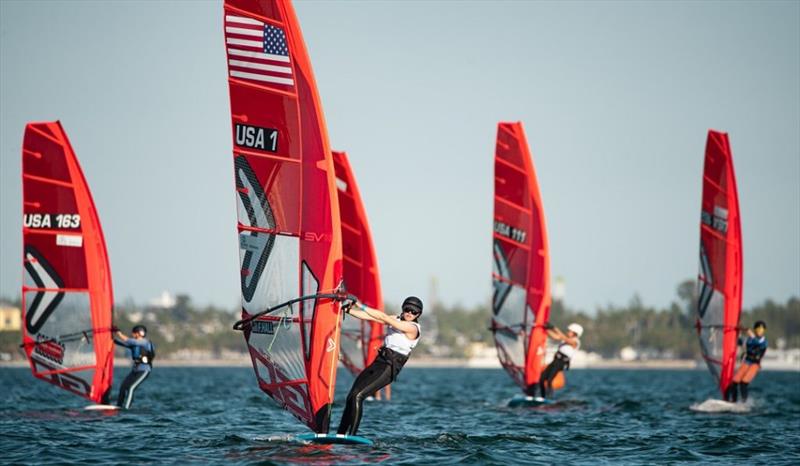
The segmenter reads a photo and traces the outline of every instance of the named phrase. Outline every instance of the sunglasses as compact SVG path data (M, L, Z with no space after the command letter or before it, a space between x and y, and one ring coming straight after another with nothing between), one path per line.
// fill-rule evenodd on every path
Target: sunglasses
M415 309L409 308L405 308L407 309L403 309L403 312L411 313L412 315L417 316L421 315L421 311Z

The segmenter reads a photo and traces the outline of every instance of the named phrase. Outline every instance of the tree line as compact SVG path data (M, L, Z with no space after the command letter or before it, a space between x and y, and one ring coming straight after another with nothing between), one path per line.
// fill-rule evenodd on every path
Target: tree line
M689 359L700 357L697 335L695 305L697 301L695 280L687 280L676 286L676 299L664 308L646 306L636 294L626 305L610 305L598 308L592 315L584 311L570 308L558 299L552 302L549 322L562 329L572 322L580 323L585 329L581 344L584 350L596 352L605 357L618 357L620 349L628 346L649 353L654 357ZM427 342L426 349L431 352L431 343L441 348L448 348L447 355L458 356L465 353L471 341L492 344L492 336L489 327L492 312L489 306L480 306L470 309L459 306L447 308L439 306L430 313L436 320L429 320L437 329L436 342ZM740 325L750 327L757 320L766 321L768 328L767 335L771 347L775 348L780 340L789 348L800 348L800 298L792 297L782 303L770 300L743 310Z
M581 324L585 330L582 340L582 348L609 357L618 357L620 349L627 346L649 353L651 357L692 359L700 356L696 333L694 304L696 300L695 282L686 280L677 286L675 300L665 308L646 306L636 294L626 305L609 305L598 309L592 314L566 306L562 301L556 300L551 305L550 322L563 330L571 321ZM117 305L114 314L114 324L126 333L137 323L145 324L162 358L181 350L203 350L217 356L226 351L246 353L246 347L241 333L231 329L240 314L236 311L210 306L202 307L194 305L188 296L179 294L175 306L167 309L136 305L130 301ZM489 329L492 312L489 305L473 307L433 305L422 317L424 336L417 351L433 356L452 357L468 357L470 344L478 342L493 346L493 338ZM767 336L773 349L781 339L788 348L800 348L800 298L793 297L782 303L770 300L743 310L741 321L742 326L751 326L757 320L764 320L768 326ZM23 357L19 345L22 337L18 331L0 332L0 353L10 354L15 360ZM386 309L397 309L393 305Z

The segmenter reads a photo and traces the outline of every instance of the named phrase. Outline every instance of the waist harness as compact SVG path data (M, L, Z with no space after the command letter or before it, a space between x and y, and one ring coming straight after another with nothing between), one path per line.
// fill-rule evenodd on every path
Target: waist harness
M378 358L391 367L392 373L392 383L396 380L399 373L407 361L409 357L388 348L384 346L378 349Z
M152 363L156 356L155 349L151 342L148 346L148 348L140 347L138 352L133 357L133 362L138 365L139 364L147 364L152 366Z

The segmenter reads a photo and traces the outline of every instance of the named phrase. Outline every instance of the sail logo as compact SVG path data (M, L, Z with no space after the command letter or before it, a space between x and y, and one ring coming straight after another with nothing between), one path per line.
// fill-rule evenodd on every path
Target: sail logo
M270 334L270 335L274 334L274 323L270 321L259 321L257 320L251 323L251 328L253 333L262 334Z
M36 357L32 357L30 360L35 374L47 373L47 376L39 375L45 380L66 390L82 396L91 396L92 390L85 380L66 372L57 372L64 368L52 364L47 360Z
M303 239L306 241L315 242L332 242L332 235L329 233L305 232L303 235Z
M64 344L53 339L41 333L37 335L37 340L34 352L45 358L58 364L63 364L65 348Z
M699 288L697 309L700 319L704 318L714 293L714 281L713 272L704 246L701 239L700 248L700 269L698 279Z
M80 214L48 214L36 213L34 214L23 214L23 228L40 229L45 229L54 227L61 229L75 229L80 228Z
M278 132L276 129L266 128L255 126L240 124L235 124L235 143L237 146L269 152L277 152Z
M513 227L501 221L495 220L494 223L494 231L498 234L504 237L508 238L512 240L520 243L524 243L526 238L527 234L524 230Z
M27 332L32 335L37 334L48 318L58 306L64 297L64 292L57 289L63 288L64 283L51 264L32 246L26 245L24 249L25 260L24 264L25 274L24 283L34 282L35 286L32 301L27 304L24 316ZM31 298L26 296L26 300Z
M247 218L240 218L242 224L263 229L274 229L276 225L274 217L266 196L257 177L244 156L240 155L235 158L236 176L236 184L241 212L246 212ZM275 242L275 235L258 232L251 232L247 234L240 234L240 247L244 253L241 260L241 290L245 302L250 303L256 294L261 278Z
M706 211L701 211L701 223L706 225L726 235L728 228L728 210L718 206L714 206L714 210L713 214Z

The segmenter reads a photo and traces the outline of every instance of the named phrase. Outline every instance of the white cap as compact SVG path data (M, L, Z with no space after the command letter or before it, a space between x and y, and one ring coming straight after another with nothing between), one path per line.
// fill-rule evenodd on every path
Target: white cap
M579 324L575 323L571 323L567 328L568 330L574 332L580 338L584 330L582 326Z

